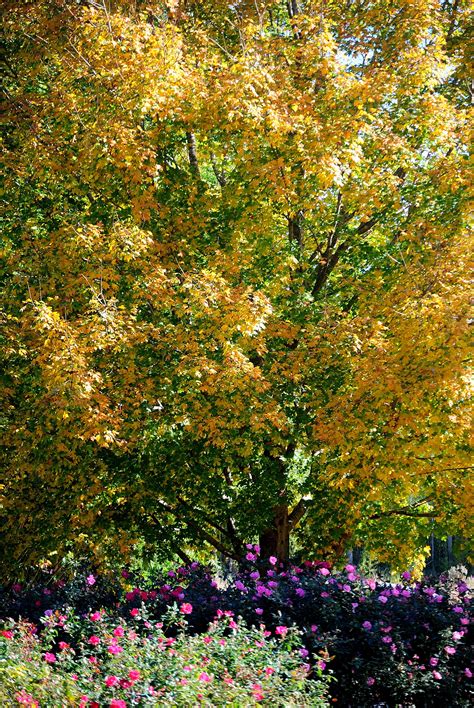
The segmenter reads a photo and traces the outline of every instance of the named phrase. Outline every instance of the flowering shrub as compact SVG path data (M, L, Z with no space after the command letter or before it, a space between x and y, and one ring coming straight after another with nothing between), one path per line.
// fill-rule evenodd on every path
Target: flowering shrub
M296 648L301 642L298 630L291 630L281 638L274 637L262 627L249 629L235 621L231 613L221 611L203 636L185 634L186 621L180 618L178 610L170 611L164 620L178 628L177 636L169 637L163 630L163 622L150 622L145 608L125 622L101 612L93 612L83 619L70 612L55 613L45 618L43 630L39 635L32 624L12 622L1 638L0 685L0 705L58 706L70 704L88 708L169 705L236 705L325 706L330 705L326 699L328 679L320 668L313 671ZM70 643L58 638L66 632L70 636Z
M167 675L163 663L156 667L157 674L187 680L175 690L191 691L202 684L222 685L227 670L235 682L233 690L247 691L247 699L258 701L251 686L263 684L259 671L275 668L275 662L296 660L310 666L313 673L298 676L302 698L309 682L322 691L325 683L321 678L330 668L336 680L330 682L330 695L341 705L373 706L382 703L391 706L469 706L473 699L472 628L470 610L473 584L463 571L432 581L412 582L410 573L404 573L400 583L392 584L361 576L352 564L336 574L326 563L282 567L275 558L259 561L257 548L249 548L246 567L225 583L212 577L208 569L197 564L176 569L145 584L124 571L125 591L107 587L104 578L90 584L85 575L75 582L73 598L80 597L80 623L62 610L68 605L68 587L58 588L41 603L42 614L55 618L56 643L42 643L42 651L57 658L43 656L42 670L55 672L64 658L58 642L68 642L75 661L83 668L73 670L81 677L90 676L89 655L100 661L126 662L125 644L132 630L140 647L156 647L147 636L151 632L161 632L162 644L169 641L173 652L179 646L179 657L204 645L208 659L192 680L182 673L182 660L177 658ZM34 598L28 614L28 594L18 587L0 595L4 616L18 617L20 606L24 617L34 619L39 611ZM234 642L264 642L266 668L258 664L256 652L246 670L256 669L245 685L238 682L245 663L243 646L234 652ZM226 664L215 668L214 650L240 657L235 665L227 655ZM279 686L287 706L291 690L286 683ZM168 683L153 677L153 688L163 690ZM277 678L287 681L292 671L274 671ZM8 624L4 630L15 638L19 626ZM129 670L139 670L141 678L148 675L141 666L127 665ZM242 702L242 695L238 700L226 692L224 700ZM110 671L110 682L125 675ZM214 623L217 614L224 613L225 622ZM32 599L41 594L37 588L29 591ZM12 646L12 637L4 637L4 645ZM165 622L165 634L155 624ZM221 691L232 691L227 682ZM194 657L187 665L199 665ZM218 643L225 638L227 649ZM81 594L75 587L82 582ZM101 674L108 669L101 663Z

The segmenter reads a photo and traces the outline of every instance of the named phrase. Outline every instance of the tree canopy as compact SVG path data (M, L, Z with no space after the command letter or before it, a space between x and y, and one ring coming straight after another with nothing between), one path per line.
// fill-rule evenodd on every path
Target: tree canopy
M1 372L0 525L5 543L0 565L20 567L70 548L130 550L136 541L186 557L205 542L229 557L240 558L245 541L260 537L264 551L287 557L289 532L308 557L321 557L362 542L381 559L403 564L421 558L430 531L469 534L472 487L469 452L468 132L472 94L468 76L468 0L222 1L25 0L4 3L3 237L0 264Z

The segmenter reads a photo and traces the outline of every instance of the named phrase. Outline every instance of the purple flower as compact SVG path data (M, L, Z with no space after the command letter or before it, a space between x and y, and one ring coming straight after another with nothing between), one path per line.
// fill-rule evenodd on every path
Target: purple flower
M402 573L401 576L404 580L409 581L411 580L411 573L410 571L406 571Z
M305 590L301 588L297 588L295 592L297 596L301 597L301 598L305 596Z
M259 607L258 607L255 609L255 613L258 615L262 615L263 613L263 609Z
M234 582L236 588L241 591L246 591L246 587L245 586L240 580L236 580L235 583Z
M369 621L364 621L362 625L362 626L365 630L370 631L372 628L372 623Z
M308 657L309 653L307 649L303 647L299 650L300 655L303 659L307 657Z
M465 668L464 671L465 676L468 678L472 678L473 675L471 670L469 668Z
M260 575L258 571L252 571L254 572L250 573L250 578L254 579L252 580L257 580L260 576Z
M87 575L86 581L89 586L92 586L96 583L96 579L91 573L88 577Z
M383 595L380 595L378 598L379 601L383 604L387 603L387 597Z
M246 554L246 559L249 561L255 561L257 557L256 556L256 555L250 552Z
M367 684L369 687L374 685L375 681L375 678L371 677L368 677L367 680Z
M45 616L50 617L53 615L53 610L49 609L44 612L44 614Z

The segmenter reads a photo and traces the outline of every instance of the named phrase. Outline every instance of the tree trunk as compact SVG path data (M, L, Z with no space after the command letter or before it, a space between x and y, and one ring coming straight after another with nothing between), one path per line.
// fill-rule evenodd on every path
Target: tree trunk
M287 562L289 558L289 535L290 527L288 515L288 507L285 503L274 507L274 514L271 526L270 526L261 533L260 538L261 557L266 558L273 556L277 557L279 561Z

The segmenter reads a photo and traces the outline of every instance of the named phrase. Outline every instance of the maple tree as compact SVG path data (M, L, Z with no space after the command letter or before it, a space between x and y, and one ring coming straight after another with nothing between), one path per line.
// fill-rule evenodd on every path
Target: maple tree
M361 541L381 559L400 564L423 559L425 538L433 530L469 535L472 483L469 458L468 154L466 137L471 111L466 38L470 2L423 0L241 2L71 2L67 0L5 2L4 237L1 254L2 381L0 517L5 543L2 567L22 566L75 545L99 553L109 546L126 552L138 538L147 546L166 548L183 557L205 542L231 558L242 558L245 541L260 536L263 553L288 557L290 531L307 555L329 554Z

